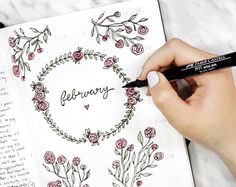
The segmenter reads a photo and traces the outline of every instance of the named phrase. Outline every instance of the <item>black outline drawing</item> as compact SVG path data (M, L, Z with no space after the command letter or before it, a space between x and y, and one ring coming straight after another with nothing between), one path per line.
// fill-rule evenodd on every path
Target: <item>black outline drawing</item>
M31 71L29 61L33 60L35 57L35 52L42 53L44 49L40 46L44 43L47 43L49 36L51 36L51 32L48 27L47 25L42 31L40 31L35 28L30 28L31 30L34 34L33 36L26 35L23 29L21 28L20 28L18 33L15 29L14 33L16 37L11 36L10 38L9 36L9 45L13 50L14 52L11 57L12 59L13 64L14 64L12 68L13 74L17 77L21 77L21 80L24 81L26 77L26 70L30 72ZM28 60L24 58L28 57Z
M109 39L113 40L114 43L115 41L115 47L119 48L123 48L125 46L129 47L131 45L130 49L133 54L138 55L142 54L144 51L143 45L136 42L138 42L145 39L142 36L146 35L149 31L149 28L142 24L148 20L148 18L142 18L138 20L136 20L138 13L135 14L129 17L130 18L120 22L119 18L121 17L121 13L117 10L114 14L110 15L109 15L104 18L105 14L105 12L100 15L96 21L93 18L91 21L93 25L93 27L91 31L91 37L95 36L96 38L97 43L101 44L101 41L105 42ZM139 35L132 36L132 33L135 33Z
M113 70L113 72L117 74L124 84L128 83L130 80L117 63L119 60L116 56L106 58L107 55L103 54L99 52L95 52L94 50L87 50L83 51L83 48L79 47L77 51L73 52L73 54L70 52L55 58L55 60L51 60L49 64L46 64L44 68L40 71L37 77L37 82L32 82L31 86L34 92L33 102L37 111L42 112L43 117L50 126L50 127L57 135L62 137L62 138L67 140L78 144L83 142L84 144L88 141L93 145L99 145L99 142L114 136L121 131L122 127L123 128L130 123L129 122L134 114L136 103L143 101L140 97L140 92L130 88L126 89L126 93L127 101L124 105L125 105L126 109L124 117L115 126L104 132L97 130L96 132L92 132L89 128L84 130L84 132L82 136L78 138L68 134L61 129L54 120L50 111L50 105L48 101L46 101L46 94L49 93L43 82L48 74L55 68L62 65L72 61L76 64L80 64L82 59L89 60L98 60L103 61L103 69L109 69Z

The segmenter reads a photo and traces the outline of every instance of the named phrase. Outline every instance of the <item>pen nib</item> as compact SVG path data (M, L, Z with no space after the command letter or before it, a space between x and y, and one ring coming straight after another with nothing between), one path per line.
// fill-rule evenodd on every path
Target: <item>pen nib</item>
M132 88L136 87L140 88L143 87L148 86L148 84L147 80L140 80L136 79L138 80L133 81L129 83L128 83L121 88Z
M135 81L131 81L133 82L128 83L121 88L128 88L135 87Z

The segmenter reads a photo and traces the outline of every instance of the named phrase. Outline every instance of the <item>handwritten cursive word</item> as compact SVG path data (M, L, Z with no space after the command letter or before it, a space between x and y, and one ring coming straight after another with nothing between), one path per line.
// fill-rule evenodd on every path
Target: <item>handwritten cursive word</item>
M90 95L96 95L100 93L101 94L103 94L103 99L107 99L108 97L109 92L116 89L112 88L110 88L107 86L102 88L97 88L86 91L80 92L82 91L78 91L75 89L73 89L71 93L67 94L68 93L64 90L61 95L60 100L62 106L65 106L65 102L67 101L76 100L77 98L78 97L83 98L81 99L88 97Z

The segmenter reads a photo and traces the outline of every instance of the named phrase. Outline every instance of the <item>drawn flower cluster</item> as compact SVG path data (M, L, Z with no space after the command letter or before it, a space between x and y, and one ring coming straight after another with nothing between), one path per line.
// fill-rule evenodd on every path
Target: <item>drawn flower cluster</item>
M21 27L18 33L15 29L14 34L16 35L14 36L9 37L8 41L9 45L13 50L14 52L11 57L12 61L14 65L13 65L12 69L14 76L19 77L21 77L21 80L24 81L26 77L26 71L31 71L29 61L31 61L35 58L36 54L37 53L41 53L45 50L40 46L44 43L47 43L49 35L50 36L51 36L51 32L48 27L47 25L44 30L40 31L35 28L30 28L33 33L33 36L27 36Z
M35 109L38 111L44 111L48 110L49 106L49 102L46 101L45 98L46 100L46 95L48 92L47 88L46 88L42 82L36 82L38 83L32 82L31 86L33 91L35 92L35 94L33 98L32 99L32 100L35 105Z
M108 57L104 62L104 67L102 68L107 69L108 69L112 67L117 63L119 59L115 56L111 57Z
M43 165L47 171L52 173L58 178L56 181L52 181L48 182L48 187L62 187L60 186L71 187L75 186L82 187L89 187L89 185L85 183L90 176L90 170L87 170L87 166L83 164L81 164L81 159L77 156L73 158L71 162L63 155L60 156L56 158L55 154L51 151L47 151L44 156L44 160L45 164L43 164Z
M142 54L144 51L143 45L137 42L144 40L143 36L147 34L149 32L149 28L142 24L148 20L148 18L142 18L138 20L136 20L138 13L137 13L133 15L128 19L123 21L120 21L121 13L117 11L113 13L115 14L109 15L104 18L105 14L105 12L100 15L96 21L92 19L91 21L93 25L92 32L91 30L91 35L92 37L96 35L96 39L97 43L101 44L101 41L105 42L109 40L113 41L116 48L122 48L125 46L129 47L131 43L131 45L130 49L133 54L138 55ZM136 36L132 35L133 33L137 34Z
M147 127L142 134L141 130L137 137L138 141L141 145L141 149L137 152L135 150L134 144L128 144L127 140L123 138L118 139L115 144L115 149L114 151L117 156L119 156L119 159L112 162L112 169L108 169L109 174L113 176L115 181L112 183L113 187L127 187L142 186L144 177L148 177L152 175L152 173L146 171L154 168L159 166L155 163L163 159L164 155L162 152L157 151L159 147L156 143L154 143L153 139L156 135L156 129L152 127Z
M134 106L135 104L136 106L137 102L141 102L142 100L140 97L140 92L135 90L134 88L127 88L126 91L127 101L124 105L129 109L135 109Z

